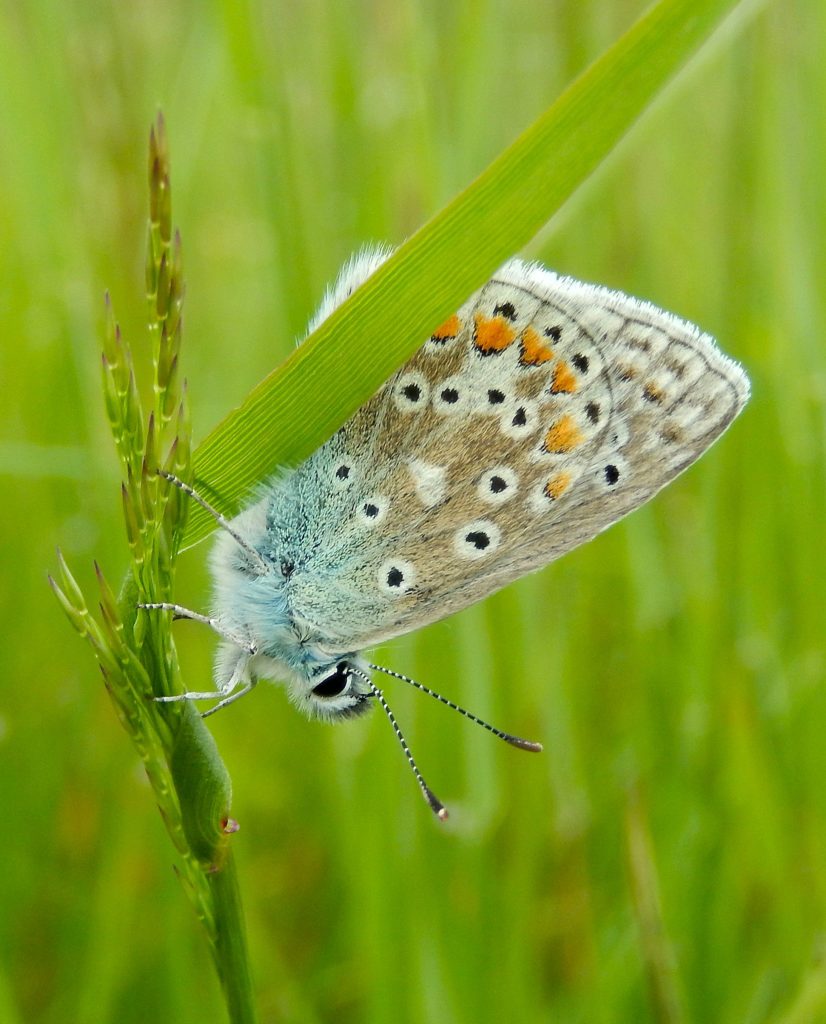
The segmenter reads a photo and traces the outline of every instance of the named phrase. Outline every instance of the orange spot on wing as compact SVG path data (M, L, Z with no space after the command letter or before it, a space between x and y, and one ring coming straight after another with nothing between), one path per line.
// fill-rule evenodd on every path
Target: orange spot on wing
M565 415L555 422L547 432L544 443L544 450L552 454L566 454L583 442L585 438L571 415Z
M550 477L546 483L543 491L550 500L556 500L567 490L571 482L571 473L562 471Z
M544 343L536 330L531 327L527 327L521 337L521 349L520 362L527 366L536 366L553 359L553 352L549 346Z
M568 364L561 360L554 368L550 391L554 394L565 393L570 394L575 392L577 387L577 382L576 377Z
M461 328L461 322L458 315L454 314L435 330L431 336L433 341L442 342L455 338L458 334Z
M484 355L502 351L512 344L516 337L516 333L507 320L502 317L487 318L477 313L475 317L475 324L476 328L474 342L477 349Z

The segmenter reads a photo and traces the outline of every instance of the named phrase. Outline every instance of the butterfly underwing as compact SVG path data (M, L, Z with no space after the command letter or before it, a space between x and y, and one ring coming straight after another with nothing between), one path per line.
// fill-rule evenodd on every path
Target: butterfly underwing
M312 716L330 720L359 714L377 697L398 731L363 650L452 614L582 544L642 504L696 460L727 428L748 400L749 384L744 370L692 324L626 294L554 274L538 264L512 259L438 328L405 365L302 465L276 475L218 537L211 562L214 579L213 614L206 619L222 635L215 680L221 707L247 691L260 676L285 681L293 702ZM387 249L367 249L343 268L309 327L313 330L391 254Z

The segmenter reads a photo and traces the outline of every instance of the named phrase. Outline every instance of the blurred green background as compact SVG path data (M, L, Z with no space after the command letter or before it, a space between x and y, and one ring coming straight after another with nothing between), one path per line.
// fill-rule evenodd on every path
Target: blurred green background
M718 447L653 503L582 550L469 611L379 652L384 664L414 675L498 724L546 743L542 757L525 757L400 684L386 690L428 781L453 812L447 828L432 820L382 715L333 729L299 719L277 687L265 687L209 722L234 778L237 855L263 1021L293 1022L682 1021L795 1024L826 1021L826 688L824 684L826 281L826 7L818 0L776 3L703 55L528 251L552 267L640 295L698 322L750 370L753 402ZM172 153L174 218L182 229L188 286L184 354L199 438L292 348L337 266L365 240L401 241L481 169L644 9L639 0L321 2L0 3L0 459L3 628L0 775L6 823L0 856L0 1022L222 1022L224 1011L204 940L173 872L174 856L138 763L105 694L98 671L45 585L59 543L90 593L95 556L113 581L126 569L116 464L99 394L99 354L105 287L139 361L149 359L143 324L146 135L158 105L166 112ZM193 623L176 626L185 674L194 689L210 680L213 639ZM209 595L203 545L183 556L178 599L202 609Z

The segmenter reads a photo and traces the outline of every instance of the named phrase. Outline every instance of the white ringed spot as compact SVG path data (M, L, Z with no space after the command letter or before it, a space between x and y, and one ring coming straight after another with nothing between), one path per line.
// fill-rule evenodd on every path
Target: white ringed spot
M503 433L515 440L521 440L530 437L539 427L537 406L535 402L529 399L516 399L505 409L500 418L500 427Z
M466 376L454 376L445 379L432 387L432 403L435 411L442 415L466 414L471 404L472 396L471 390Z
M495 552L499 546L501 539L501 532L498 526L489 519L479 519L466 524L459 528L454 535L454 548L460 557L475 560L487 557Z
M498 380L494 383L484 380L474 381L471 411L479 414L501 416L504 410L510 407L513 399L510 387L502 380Z
M389 502L384 496L371 496L363 501L356 511L356 517L363 526L369 527L373 527L382 522L386 515L389 507Z
M484 502L491 504L501 504L514 497L518 489L518 475L509 466L499 465L485 472L481 477L477 486L477 493Z
M424 375L416 372L410 372L402 375L396 382L393 389L393 399L396 406L401 412L414 412L426 408L430 395L430 386Z
M398 596L407 592L415 583L415 570L413 564L406 559L390 559L385 561L378 570L378 578L379 588L383 593L393 596Z
M344 490L350 487L356 478L357 474L354 461L346 456L343 456L333 463L330 472L330 477L332 485L335 490Z
M617 490L629 480L629 468L627 460L615 452L604 453L594 472L594 477L598 485L605 491Z

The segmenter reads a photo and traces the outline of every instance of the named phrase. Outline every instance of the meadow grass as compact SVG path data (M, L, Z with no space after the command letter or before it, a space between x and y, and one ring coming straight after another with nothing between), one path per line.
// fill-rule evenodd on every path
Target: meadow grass
M330 730L298 718L277 688L266 687L209 722L234 781L235 855L245 895L254 980L263 1021L697 1021L802 1024L826 1020L826 788L824 657L824 242L826 234L823 43L826 15L816 0L774 5L698 63L526 252L557 269L643 296L698 322L749 368L755 397L733 430L686 476L608 535L463 614L385 648L378 656L502 725L545 742L543 758L525 758L412 692L387 690L427 778L453 812L449 831L433 823L381 717ZM127 569L116 466L100 391L98 354L108 287L139 366L150 365L143 294L145 129L161 103L172 131L174 199L187 253L186 358L197 441L291 350L337 265L365 240L402 241L483 167L643 10L640 3L379 4L65 6L48 1L0 10L0 308L2 312L3 647L2 778L7 823L0 886L0 1020L221 1022L225 1013L205 944L172 867L176 860L142 772L83 647L70 634L44 582L59 542L85 592L94 592L93 557L114 581ZM175 637L186 681L210 680L213 640L192 623L177 623ZM182 604L206 606L204 546L183 554L175 587Z

